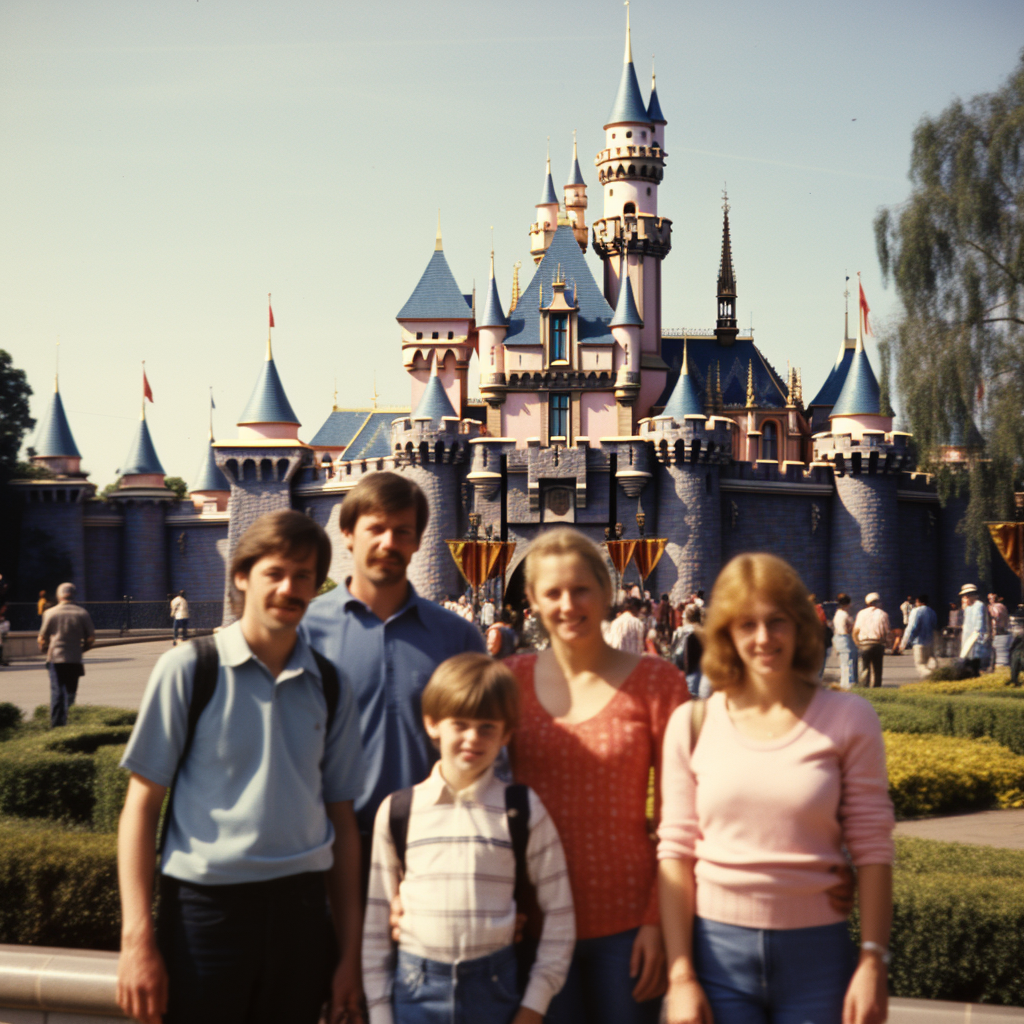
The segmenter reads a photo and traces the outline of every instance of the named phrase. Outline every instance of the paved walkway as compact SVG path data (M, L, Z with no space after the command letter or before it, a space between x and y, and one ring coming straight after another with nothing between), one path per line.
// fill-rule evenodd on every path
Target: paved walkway
M992 810L952 816L906 821L897 824L896 834L943 841L1024 850L1024 809Z

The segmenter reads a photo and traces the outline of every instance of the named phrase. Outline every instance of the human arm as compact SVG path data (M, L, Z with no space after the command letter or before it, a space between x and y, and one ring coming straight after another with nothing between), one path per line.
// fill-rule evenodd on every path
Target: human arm
M908 646L912 646L917 639L920 627L919 622L920 614L919 609L915 607L910 613L907 625L900 643L900 651L905 650Z
M166 967L157 946L152 911L154 877L156 868L156 834L160 811L167 788L133 772L130 778L124 807L120 817L118 833L118 875L122 917L121 952L118 964L116 995L118 1004L126 1014L146 1024L159 1024L166 1009L168 988Z
M325 804L327 816L334 829L333 864L326 874L326 885L340 957L332 979L330 1003L327 1022L332 1024L340 1018L360 1014L362 992L360 947L362 936L362 919L360 902L360 838L352 801L340 801Z
M693 932L695 909L694 859L690 856L678 859L660 859L658 876L662 926L668 970L668 989L666 997L666 1024L712 1024L713 1019L707 999L698 981L693 958Z
M496 626L492 626L487 630L486 637L486 647L487 653L495 658L500 652L502 644L502 639L500 629Z
M86 614L86 632L82 642L82 648L83 652L90 650L94 646L96 639L94 626L90 617Z
M389 828L390 800L389 796L382 803L375 818L367 899L362 942L362 960L363 982L371 1024L392 1024L393 1014L391 1001L396 958L396 947L400 933L400 907L393 938L389 919L393 901L397 903L401 869Z
M862 943L874 944L875 949L861 950L859 962L846 992L843 1009L843 1024L883 1024L887 1017L888 1003L887 965L882 961L881 950L888 950L892 913L892 868L890 863L861 865L858 870L858 892L860 907Z

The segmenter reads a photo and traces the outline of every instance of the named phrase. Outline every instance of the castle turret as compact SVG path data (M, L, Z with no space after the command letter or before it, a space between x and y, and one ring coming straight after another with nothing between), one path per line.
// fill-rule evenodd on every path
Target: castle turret
M268 335L266 358L247 404L237 424L239 428L239 439L246 440L273 439L297 440L300 423L286 395L273 358L271 340Z
M586 252L588 241L588 230L586 222L586 211L588 204L586 188L579 165L576 136L574 129L572 165L569 179L563 189L564 195L565 214L571 225L575 236L582 250Z
M473 297L461 293L444 255L439 219L434 252L414 291L397 315L402 331L401 339L403 363L412 380L411 408L416 408L434 365L453 407L462 412L467 399L469 361L477 343Z
M732 257L729 218L729 206L727 195L723 195L723 209L724 213L722 251L717 290L717 319L715 332L718 343L724 346L732 346L738 334L736 311L737 292Z
M537 205L537 221L530 226L530 250L535 262L539 264L550 243L559 223L559 201L553 183L551 170L550 153L547 157L544 184L540 201Z
M616 306L623 274L628 273L643 326L640 336L644 374L637 405L639 415L644 416L665 389L667 367L661 357L661 262L671 249L671 221L658 216L657 191L664 174L665 152L663 146L665 120L655 91L651 107L658 120L654 121L641 95L632 58L628 7L623 70L612 111L605 126L605 147L594 159L604 191L604 216L593 224L593 247L604 263L604 292L608 303Z
M496 436L501 433L501 418L500 407L504 400L504 388L506 384L504 340L507 334L508 322L502 308L494 273L494 253L492 249L490 257L490 275L487 294L482 317L478 324L480 379L481 396L488 405L488 431Z
M59 380L55 375L55 387L45 419L36 436L31 462L47 469L59 476L74 477L84 476L80 471L81 456L73 437L64 409L59 389Z
M199 510L222 512L227 510L228 501L230 493L230 486L222 471L217 467L213 433L211 428L205 454L189 493L195 507Z
M619 297L615 312L609 326L617 344L615 355L616 383L615 393L618 415L618 428L620 436L634 436L634 408L640 388L640 334L643 324L633 296L631 283L628 276L619 291Z

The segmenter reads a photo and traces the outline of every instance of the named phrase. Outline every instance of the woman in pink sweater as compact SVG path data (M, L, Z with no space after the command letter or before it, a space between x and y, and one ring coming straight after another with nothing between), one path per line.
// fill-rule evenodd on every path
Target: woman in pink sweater
M802 582L788 563L767 554L747 554L733 559L720 574L711 598L703 668L715 687L698 730L689 703L676 710L666 731L662 780L662 817L658 851L662 922L669 968L668 1024L881 1024L887 1015L887 948L891 917L892 814L880 724L869 703L856 695L819 688L815 679L822 655L821 628ZM857 869L862 943L857 961L843 917L828 901L836 867L845 863L844 846Z

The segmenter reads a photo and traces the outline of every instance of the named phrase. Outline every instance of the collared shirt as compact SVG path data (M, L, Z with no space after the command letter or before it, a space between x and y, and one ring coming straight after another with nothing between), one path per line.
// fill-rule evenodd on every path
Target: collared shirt
M439 755L423 729L419 698L435 668L448 657L467 651L486 652L483 637L475 625L419 596L410 583L406 604L383 622L343 584L311 602L299 630L316 649L330 659L354 693L359 713L365 772L363 788L354 804L361 832L370 835L378 806L387 794L424 780Z
M885 644L890 625L887 613L877 606L868 606L858 612L853 628L858 632L858 644Z
M180 620L189 618L189 609L187 601L184 597L177 595L171 602L171 612L174 619Z
M342 678L338 704L329 735L324 739L327 710L319 669L307 643L299 637L286 665L276 680L249 648L238 621L214 635L220 664L216 688L198 723L190 752L178 773L162 863L163 873L196 884L227 884L265 880L331 868L334 833L324 804L355 799L362 786L362 773L357 718L351 689ZM122 766L162 786L170 786L184 745L196 663L195 646L186 643L165 653L153 669Z
M904 647L917 645L922 646L931 646L934 641L934 634L937 628L937 616L934 610L927 605L915 606L911 613L904 641Z
M427 780L414 787L409 818L404 877L390 833L390 797L382 803L376 818L362 953L365 991L372 1024L391 1024L391 997L395 960L389 925L390 903L397 891L402 901L400 948L416 956L447 963L456 963L489 955L512 944L517 906L513 897L515 866L505 801L506 784L495 777L492 765L472 786L456 793L444 780L438 763ZM543 1015L567 976L575 939L574 909L564 853L552 820L536 794L531 789L527 871L544 915L543 931L521 1004Z
M835 635L844 636L851 635L853 627L853 620L846 607L839 607L836 611L833 620L833 630Z
M645 653L645 641L646 631L644 622L639 619L627 610L618 616L610 623L606 637L607 644L625 652L641 655Z
M46 661L56 663L82 663L83 642L94 637L95 631L91 618L86 610L74 603L65 601L53 606L44 613L39 635L40 639L48 640Z
M989 604L989 612L994 634L1001 635L1008 633L1009 623L1009 615L1008 610L1002 602L997 601Z

